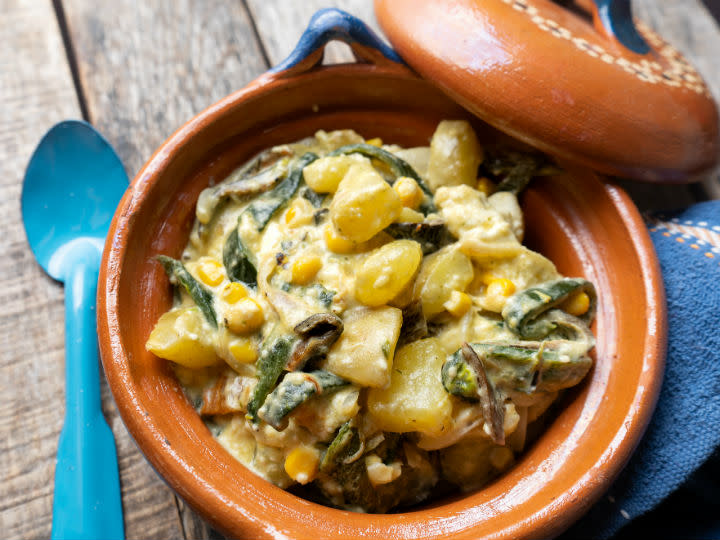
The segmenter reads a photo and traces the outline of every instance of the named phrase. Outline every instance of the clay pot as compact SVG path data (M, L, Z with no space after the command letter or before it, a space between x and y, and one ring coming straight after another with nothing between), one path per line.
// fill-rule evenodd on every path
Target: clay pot
M120 205L109 232L99 280L98 327L102 359L109 385L127 428L148 460L170 486L213 525L233 537L260 538L479 538L545 538L563 531L601 496L629 458L650 419L662 379L666 330L664 299L658 265L648 234L633 203L621 189L589 170L566 164L566 174L534 183L522 197L529 246L552 259L564 275L583 276L596 284L599 296L598 318L593 328L597 338L595 367L580 386L565 396L564 407L540 437L507 473L477 492L436 500L410 512L382 515L366 515L329 508L302 499L273 486L246 469L216 442L185 396L168 363L145 351L144 344L155 322L171 305L171 289L155 257L158 253L178 257L188 239L198 193L212 180L219 180L258 150L311 135L318 129L352 128L366 136L406 146L427 144L438 121L449 118L469 118L483 140L503 137L408 69L374 53L372 63L312 68L320 53L281 72L267 74L188 121L161 146L135 178ZM355 43L355 51L368 57L368 48Z

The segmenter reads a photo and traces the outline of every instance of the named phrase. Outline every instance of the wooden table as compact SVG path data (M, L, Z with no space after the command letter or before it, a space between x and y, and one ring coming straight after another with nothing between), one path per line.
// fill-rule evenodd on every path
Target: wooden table
M131 178L160 143L190 117L279 62L291 50L314 10L336 4L375 25L371 0L174 0L93 2L86 0L0 0L0 232L0 306L0 447L0 538L45 538L50 537L54 458L64 413L63 289L39 269L27 246L21 222L19 200L25 165L43 133L59 120L82 117L93 123L117 149ZM221 538L161 481L135 446L120 419L103 380L103 408L117 439L127 538ZM720 30L699 0L635 0L636 14L687 55L705 76L717 99L720 95ZM703 184L689 187L626 186L641 209L671 208L704 198L720 198L718 178L709 178ZM327 56L334 61L349 59L348 51L338 45Z

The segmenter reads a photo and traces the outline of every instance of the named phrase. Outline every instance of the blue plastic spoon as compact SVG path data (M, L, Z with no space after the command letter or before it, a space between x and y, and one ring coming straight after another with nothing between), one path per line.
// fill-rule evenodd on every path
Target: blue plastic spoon
M65 285L66 416L59 440L55 474L52 532L52 539L124 539L124 530L116 450L113 435L101 411L95 304L100 260L105 238L114 212L128 184L128 179L121 162L108 142L88 124L80 121L67 121L56 125L43 137L27 168L22 191L22 216L29 244L38 262L49 275Z

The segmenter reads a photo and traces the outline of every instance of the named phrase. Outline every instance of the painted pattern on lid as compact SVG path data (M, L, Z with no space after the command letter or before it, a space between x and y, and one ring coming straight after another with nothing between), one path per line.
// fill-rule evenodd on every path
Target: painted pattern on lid
M504 3L525 14L542 30L557 38L570 41L581 51L608 64L614 64L628 73L633 74L641 81L653 84L664 84L671 87L682 87L710 98L710 91L700 75L678 50L664 40L648 26L636 19L635 26L644 39L656 50L660 57L658 60L649 60L644 58L638 61L633 61L610 52L600 44L578 36L554 20L543 16L532 0L500 0Z

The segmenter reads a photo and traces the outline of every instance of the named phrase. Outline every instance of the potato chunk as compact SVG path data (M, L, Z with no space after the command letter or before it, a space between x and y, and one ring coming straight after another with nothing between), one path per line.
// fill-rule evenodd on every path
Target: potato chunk
M448 229L454 236L458 237L461 251L475 260L489 260L494 258L511 257L516 255L524 249L516 237L511 224L495 209L489 204L485 195L467 186L444 187L439 188L435 194L435 202L439 209L439 213L445 222Z
M449 427L451 423L452 406L449 394L444 389L441 380L441 370L445 356L439 343L434 337L410 343L399 349L394 360L389 387L382 389L372 389L368 394L367 404L369 412L381 430L393 432L419 432L436 435Z
M501 215L510 226L515 236L519 242L522 242L524 235L524 217L518 202L517 196L513 193L506 191L502 191L490 195L487 200L488 204Z
M440 454L440 461L444 477L451 482L459 486L465 491L477 489L488 481L493 473L492 465L490 461L490 453L493 448L499 448L481 434L467 437L458 443L442 450Z
M331 349L323 364L323 368L359 385L369 387L385 387L389 382L395 348L402 323L402 311L396 308L385 307L377 309L357 308L346 312L343 319L344 330L341 336Z
M445 310L444 304L449 301L453 291L464 291L474 278L474 270L470 259L456 248L450 246L426 258L416 282L416 297L420 298L425 316L431 317Z
M422 259L422 251L419 243L409 240L398 240L389 243L372 252L357 271L355 297L363 304L374 307L386 304L400 294L413 280Z
M477 170L483 159L483 152L474 131L467 121L442 121L436 129L431 141L430 157L428 167L428 181L433 191L442 186L474 185L477 179Z
M339 185L330 207L330 217L337 230L345 237L355 242L365 242L393 222L399 214L403 206L400 197L392 188L368 162L361 162L351 166Z
M352 165L360 162L366 159L359 156L351 155L341 155L339 156L328 156L319 159L307 166L303 170L303 177L308 186L318 193L333 193L337 190L340 183L347 172Z
M157 322L146 343L146 349L157 356L177 363L190 368L197 368L209 366L218 362L213 343L213 331L207 324L198 308L193 306L177 309L163 314Z

